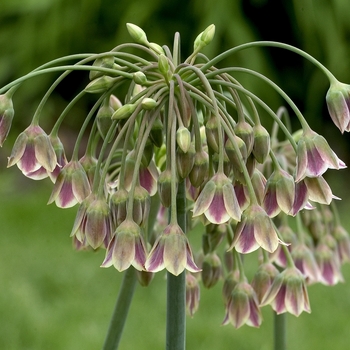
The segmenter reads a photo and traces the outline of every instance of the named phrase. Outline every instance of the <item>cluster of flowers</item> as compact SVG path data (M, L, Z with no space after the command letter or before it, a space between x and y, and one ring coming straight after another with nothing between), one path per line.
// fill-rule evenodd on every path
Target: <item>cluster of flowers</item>
M199 278L205 287L213 287L223 276L222 260L219 256L224 249L224 260L227 268L223 292L226 309L225 323L231 322L236 328L246 324L259 327L261 320L260 306L270 304L277 313L288 312L297 315L310 309L306 284L318 282L331 285L342 280L340 265L350 259L350 240L335 211L327 209L335 197L322 175L329 169L340 169L345 167L324 138L312 130L297 108L275 84L256 72L243 68L215 68L218 62L246 46L236 47L210 60L200 52L213 38L215 27L211 25L195 39L193 54L180 63L179 36L175 35L173 53L168 47L150 43L142 29L128 23L128 31L136 43L123 44L106 53L91 55L75 55L80 61L70 66L58 64L73 57L52 61L0 90L0 140L0 146L6 140L14 114L12 97L21 83L32 76L62 69L63 73L59 76L41 102L29 127L17 137L7 166L17 165L24 175L35 180L49 177L54 184L49 201L64 209L80 204L71 234L77 249L107 249L102 267L114 266L119 272L133 267L139 271L140 282L147 285L155 272L165 269L176 276L187 270L187 304L191 315L197 310L199 298ZM70 102L48 135L39 125L42 108L54 88L73 70L89 70L91 83ZM293 134L282 121L283 110L276 113L252 92L244 88L234 76L236 71L260 77L281 95L300 121L301 129ZM72 107L86 93L99 94L99 98L87 116L81 128L70 161L66 157L65 149L58 135L61 123ZM326 99L332 119L341 132L349 130L349 86L338 82L328 73L332 82ZM187 204L185 209L190 219L189 227L200 225L204 231L201 251L195 259L184 227L179 226L177 197L181 187L185 189ZM260 266L251 283L247 282L241 256L257 250L261 252ZM262 124L261 114L272 119L275 124L270 134ZM84 155L80 157L82 136L92 124ZM122 104L114 94L120 86L127 87ZM296 235L288 222L292 220L297 222ZM278 129L283 136L277 139ZM279 44L290 50L290 46Z

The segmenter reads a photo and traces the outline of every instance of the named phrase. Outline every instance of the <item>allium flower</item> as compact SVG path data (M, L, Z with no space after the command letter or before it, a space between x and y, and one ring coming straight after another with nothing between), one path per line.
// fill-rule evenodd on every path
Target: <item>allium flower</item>
M306 177L317 177L323 174L328 168L335 169L341 169L346 167L345 163L339 159L330 147L325 138L310 129L305 131L304 131L298 142L297 153L296 181L298 182Z
M295 194L295 189L294 180L292 176L285 171L281 169L276 169L271 175L268 180L266 184L264 199L262 205L266 212L270 217L274 217L279 214L281 210L288 215L291 211L293 206Z
M275 277L274 281L263 299L261 305L262 306L270 304L277 314L288 312L298 317L304 310L309 313L311 312L307 290L305 283L305 279L301 272L295 267L288 267L278 275Z
M320 243L316 248L315 254L316 260L319 268L320 274L320 278L321 276L320 282L326 285L334 285L340 282L344 281L340 268L340 262L338 257L333 250L329 248L326 244Z
M146 270L152 272L158 272L165 268L171 273L176 276L178 275L186 269L191 272L199 272L200 270L194 262L193 256L190 245L186 236L178 224L169 224L155 242L145 264Z
M221 224L226 222L232 218L239 221L241 216L241 210L236 197L232 183L224 173L217 173L212 179L208 181L194 204L193 217L199 216L203 213L210 222L216 224Z
M293 246L291 254L294 261L295 265L302 273L305 277L308 283L314 283L320 281L320 274L318 266L313 252L304 244L299 244Z
M329 205L331 203L332 199L341 199L338 197L334 196L328 184L321 175L320 177L310 178L306 177L303 181L304 181L308 191L309 199L310 201L317 202L317 203Z
M48 172L52 172L55 168L57 164L57 158L53 147L48 136L40 126L32 124L17 137L10 156L8 159L8 167L13 166L15 163L25 176L37 180L42 179L48 176Z
M14 116L14 112L12 100L7 94L2 94L4 95L0 95L0 146L1 148L3 144L6 139L11 127L12 121Z
M259 302L260 304L263 299L272 284L274 280L274 279L279 273L278 269L271 263L270 262L266 262L266 263L261 264L255 274L251 284L255 291Z
M210 288L214 286L219 280L222 274L222 268L221 261L217 254L214 252L207 254L204 258L202 264L202 270L201 275L203 284L206 288Z
M114 235L107 248L106 255L101 267L109 267L113 265L120 272L125 270L132 266L139 271L144 270L144 266L147 254L143 238L142 237L140 228L133 220L125 220L117 228Z
M252 204L242 213L242 221L237 224L232 244L231 243L230 249L235 248L237 252L245 254L256 250L261 247L271 253L275 251L281 241L279 240L271 219L264 210L263 208L256 204Z
M75 236L82 243L88 244L95 250L105 242L106 248L112 236L111 227L111 216L109 207L104 198L99 198L94 194L90 194L81 204L78 211L71 234L71 236Z
M55 183L53 190L49 199L48 204L55 202L58 207L65 208L71 207L81 202L89 195L91 191L87 176L81 164L77 161L71 161L63 167Z
M193 317L194 314L197 310L199 305L200 295L200 289L198 281L192 274L188 273L186 275L186 307L191 317Z
M326 100L329 113L334 123L339 129L342 133L345 131L350 131L350 86L347 84L341 83L338 81L334 81L336 82L332 82L326 96Z
M226 306L226 315L223 321L224 325L231 322L235 328L239 328L245 324L249 326L255 327L259 327L262 321L262 317L257 298L256 294L252 286L246 282L238 282L233 290Z

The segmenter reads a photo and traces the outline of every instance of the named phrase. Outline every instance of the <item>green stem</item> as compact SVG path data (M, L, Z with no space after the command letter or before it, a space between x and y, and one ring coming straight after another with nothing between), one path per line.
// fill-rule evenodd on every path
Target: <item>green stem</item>
M277 315L278 314L274 312L274 350L286 350L287 346L286 335L286 313L281 314Z
M121 337L126 319L133 296L136 284L137 278L135 269L129 268L125 273L123 279L121 288L119 292L118 298L113 313L107 334L104 345L103 346L103 350L115 350L118 348Z
M186 283L186 275L184 270L179 276L175 276L168 272L167 275L167 306L166 329L166 350L185 350L186 326L186 300L185 296L186 288L185 281ZM184 232L186 232L186 205L185 186L185 182L181 181L178 186L177 201L177 215L178 223Z

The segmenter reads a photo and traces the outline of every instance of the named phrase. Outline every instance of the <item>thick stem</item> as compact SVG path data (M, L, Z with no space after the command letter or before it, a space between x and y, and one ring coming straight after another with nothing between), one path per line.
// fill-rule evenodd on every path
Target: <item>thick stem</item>
M274 313L274 350L286 350L287 346L286 337L286 315L285 313L278 315L276 314L278 313Z
M103 350L115 350L118 348L121 338L124 326L135 289L137 278L135 269L131 267L125 273L123 279L122 284L110 323L109 327L103 348Z
M186 275L184 270L179 276L175 276L168 272L167 275L167 306L166 329L166 350L185 350L186 326L186 300L185 293L186 289L185 280ZM185 186L185 182L181 181L178 186L177 201L177 216L178 224L186 234L186 205Z

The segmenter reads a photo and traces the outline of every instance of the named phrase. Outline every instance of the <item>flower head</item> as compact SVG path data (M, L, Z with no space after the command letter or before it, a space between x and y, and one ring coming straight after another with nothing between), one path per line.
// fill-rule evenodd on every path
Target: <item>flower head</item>
M53 172L57 164L57 159L56 154L48 136L40 126L32 124L21 133L20 133L16 140L9 158L8 159L8 167L13 166L15 163L25 176L36 180L44 178L48 176L48 172Z
M341 161L330 147L325 138L310 129L305 131L304 131L298 142L297 151L297 157L296 180L298 182L306 177L317 177L323 174L328 168L335 169L341 169L346 167L345 163Z
M106 255L101 267L109 267L113 265L118 271L123 271L127 269L132 265L136 269L140 271L144 270L144 266L146 258L146 250L140 227L132 220L125 220L117 228L114 235L107 248Z
M301 272L295 267L288 267L278 275L277 275L262 301L261 306L270 304L277 314L288 312L296 316L300 315L303 310L310 313L311 309L310 308L308 295L305 283L305 279Z
M212 179L207 182L195 203L193 211L193 216L195 217L204 214L211 223L217 224L221 224L226 222L232 218L239 221L241 216L241 211L239 203L238 203L232 182L228 179L226 175L222 173L217 173Z
M192 272L199 272L200 270L195 263L188 239L178 224L169 224L155 242L145 264L146 270L152 272L158 272L165 268L171 273L176 276L178 275L186 269Z
M81 202L89 195L91 191L87 176L81 164L77 161L71 161L64 166L59 174L48 202L48 204L55 202L58 207L65 208L71 207Z

